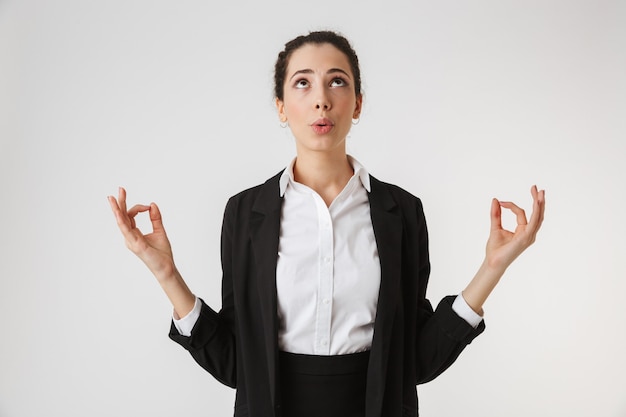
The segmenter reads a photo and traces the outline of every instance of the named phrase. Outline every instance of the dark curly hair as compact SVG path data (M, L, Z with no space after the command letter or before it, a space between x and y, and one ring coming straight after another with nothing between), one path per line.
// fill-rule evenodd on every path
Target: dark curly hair
M294 51L307 44L331 44L345 54L348 59L354 79L354 84L355 92L357 97L361 95L361 80L359 64L357 55L347 39L338 33L331 31L315 31L305 35L299 36L285 44L285 49L279 53L274 70L274 94L276 99L283 100L284 92L284 86L289 59Z

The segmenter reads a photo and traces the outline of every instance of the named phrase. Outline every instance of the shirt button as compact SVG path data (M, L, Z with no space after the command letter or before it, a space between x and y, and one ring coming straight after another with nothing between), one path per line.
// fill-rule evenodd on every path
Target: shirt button
M323 304L329 305L328 304L330 303L330 299L326 298L323 299Z
M322 339L322 344L323 346L327 346L328 344L328 342L325 338L323 341Z
M331 258L328 257L324 258L324 262L327 263L331 262L330 261L330 259Z

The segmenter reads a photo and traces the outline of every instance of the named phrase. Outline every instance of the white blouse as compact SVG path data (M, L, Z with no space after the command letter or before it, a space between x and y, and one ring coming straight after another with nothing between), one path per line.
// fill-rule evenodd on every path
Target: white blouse
M328 208L320 195L310 188L295 181L293 175L293 161L284 172L280 180L280 189L284 196L280 232L277 268L277 284L279 331L278 340L279 348L287 352L320 355L337 355L369 350L371 344L381 275L379 258L370 213L368 194L370 187L368 174L357 160L350 158L355 173Z

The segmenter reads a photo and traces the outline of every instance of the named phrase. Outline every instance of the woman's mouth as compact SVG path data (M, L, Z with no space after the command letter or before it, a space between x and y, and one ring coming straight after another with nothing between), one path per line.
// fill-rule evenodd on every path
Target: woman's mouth
M334 126L334 124L331 119L324 118L320 118L311 124L311 126L313 130L316 134L325 134L331 131Z

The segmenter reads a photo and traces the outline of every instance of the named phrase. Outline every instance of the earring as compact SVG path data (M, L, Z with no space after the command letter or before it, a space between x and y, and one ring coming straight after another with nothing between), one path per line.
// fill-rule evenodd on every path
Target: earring
M360 120L360 118L356 118L358 119L353 119L352 121L352 125L356 126L357 125L359 124Z
M286 128L288 126L288 122L286 121L282 122L280 122L280 127L282 128Z

